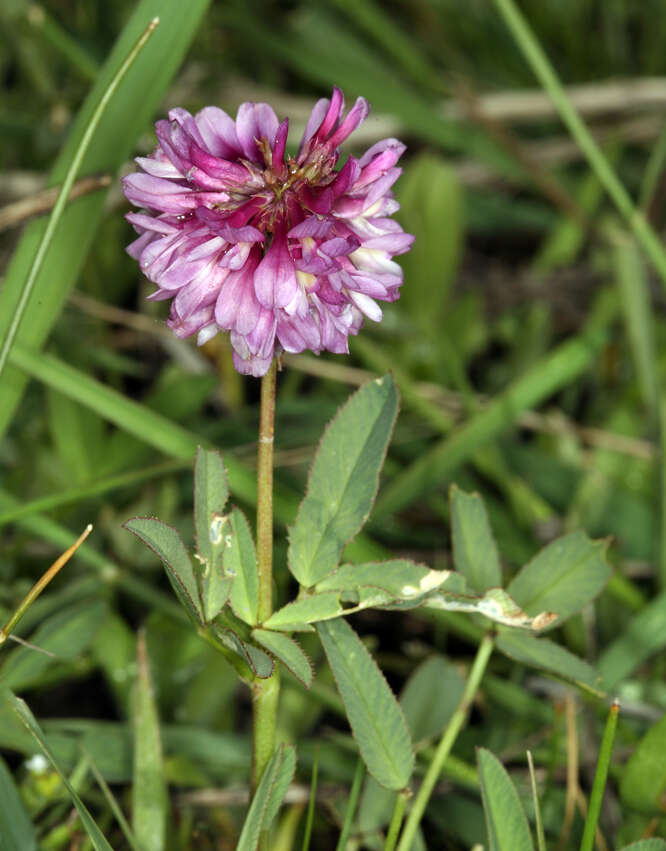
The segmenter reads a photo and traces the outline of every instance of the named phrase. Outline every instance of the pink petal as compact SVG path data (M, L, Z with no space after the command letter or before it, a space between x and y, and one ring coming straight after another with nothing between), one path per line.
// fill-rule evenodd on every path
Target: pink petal
M203 108L195 117L195 121L208 152L221 159L235 159L243 154L237 135L235 123L231 117L221 109L212 106Z
M272 244L258 266L254 275L254 287L259 302L266 307L282 307L289 303L293 297L298 286L294 264L288 249L287 237L284 233L279 232L274 235Z
M255 140L265 140L270 145L274 140L278 126L278 120L273 110L267 103L244 103L239 106L236 121L236 130L243 153L250 161L263 165L263 158L258 148Z

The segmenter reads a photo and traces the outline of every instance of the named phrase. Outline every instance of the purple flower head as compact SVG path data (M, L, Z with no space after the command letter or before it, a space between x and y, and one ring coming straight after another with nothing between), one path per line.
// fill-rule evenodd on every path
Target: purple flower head
M340 144L360 125L370 111L367 102L360 97L345 117L342 92L335 87L331 99L320 100L313 109L296 157L285 156L288 121L280 123L269 104L242 103L235 121L219 108L208 106L194 116L183 109L174 109L155 126L159 144L150 157L136 159L142 170L123 179L126 198L145 211L127 215L140 236L126 249L157 288L151 300L172 300L168 326L181 338L197 333L201 345L221 330L229 331L236 370L261 377L279 352L348 352L348 335L358 333L365 316L378 322L383 315L377 301L396 301L403 273L392 257L408 250L413 240L390 216L399 208L390 188L402 171L395 166L405 147L393 138L374 144L359 160L352 156L337 170Z

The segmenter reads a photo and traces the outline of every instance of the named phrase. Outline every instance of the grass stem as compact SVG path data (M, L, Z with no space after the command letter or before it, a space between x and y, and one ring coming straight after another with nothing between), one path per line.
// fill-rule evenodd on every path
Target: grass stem
M444 731L423 781L416 795L413 806L406 821L397 851L409 851L436 783L441 773L444 763L465 723L494 647L494 640L491 635L485 634L481 641L460 701Z

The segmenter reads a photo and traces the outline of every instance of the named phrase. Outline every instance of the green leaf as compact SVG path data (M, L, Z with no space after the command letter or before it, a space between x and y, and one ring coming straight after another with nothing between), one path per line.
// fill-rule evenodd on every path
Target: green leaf
M311 686L313 679L313 672L311 664L307 656L296 641L285 635L277 632L261 629L253 629L252 634L253 639L263 646L274 656L285 665L288 669L308 690Z
M666 851L666 840L658 838L651 838L637 841L623 847L620 851Z
M621 799L625 805L640 812L651 813L663 812L663 802L666 791L666 714L652 726L642 738L623 770L620 788Z
M251 804L235 851L255 851L258 845L262 833L270 828L271 822L277 813L294 774L296 758L294 748L290 746L280 745L274 753L265 770Z
M420 664L410 676L400 696L399 702L404 714L413 742L417 744L441 734L456 708L464 690L464 681L454 665L441 656L433 655ZM389 824L395 801L395 793L379 785L372 777L367 776L359 808L359 826L363 832L372 832L383 828Z
M223 563L225 570L229 576L233 577L230 600L230 604L237 617L251 625L258 623L258 574L256 553L254 543L248 522L240 509L234 508L229 518L230 530L229 546L224 549Z
M229 517L217 514L214 515L209 528L210 534L210 561L207 557L203 562L195 563L194 570L197 577L203 609L204 620L209 623L221 612L229 599L234 580L233 575L225 569L224 560L224 550L232 545Z
M199 590L191 560L178 532L172 527L155 518L145 517L136 517L124 522L123 527L134 534L154 552L162 562L173 587L182 604L196 621L203 624L203 613Z
M50 184L60 184L75 155L96 108L121 64L151 19L160 15L161 22L149 42L125 77L105 110L81 167L81 174L114 173L131 153L135 140L144 129L162 98L190 43L208 6L207 0L197 0L184 4L176 0L142 0L136 7L98 76L68 135L68 139L50 175ZM17 342L33 350L40 348L61 311L67 296L78 276L104 211L106 192L95 192L67 206L37 279L18 334ZM16 309L27 274L46 226L44 219L37 219L27 227L12 260L0 292L0 340L4 337ZM21 397L27 380L16 369L8 368L0 385L0 434L4 434Z
M410 607L420 604L429 593L456 575L448 571L431 570L408 560L394 560L383 562L373 562L357 565L343 565L315 586L316 593L303 595L271 615L264 625L271 630L291 631L302 628L304 624L327 620L373 607L399 606L403 603Z
M343 610L340 600L340 595L338 591L332 591L303 596L288 604L272 614L262 625L268 629L274 630L291 631L296 626L303 624L325 620L338 617Z
M208 450L198 447L195 460L195 481L194 498L195 536L198 555L203 561L203 569L200 576L201 594L206 620L212 620L227 602L231 584L222 573L222 556L224 549L223 529L224 521L223 512L229 496L229 490L223 462L218 452Z
M571 653L563 647L545 638L539 638L520 632L502 632L497 638L496 647L511 658L521 663L546 670L589 691L599 695L596 686L600 678L599 673L589 664Z
M457 570L463 574L473 589L481 592L501 585L502 579L499 557L495 541L491 531L484 503L478 493L466 493L453 485L450 490L451 519L454 562Z
M592 541L583 531L577 531L552 541L519 571L506 590L527 613L534 614L540 611L552 611L558 614L558 622L563 621L580 610L599 594L608 580L611 571L605 557L608 541Z
M439 655L433 655L420 664L410 676L400 697L400 701L412 738L415 743L440 735L459 704L465 684L455 665Z
M339 411L325 432L310 472L307 494L300 506L296 520L289 532L288 566L301 585L310 587L328 575L338 564L344 546L360 529L367 519L378 488L379 475L397 414L398 398L394 382L389 375L367 384L357 391Z
M107 607L104 601L89 599L61 609L44 621L30 637L31 643L55 655L56 660L29 647L19 647L6 654L0 672L0 678L4 686L18 690L24 690L38 685L45 671L57 661L76 659L90 644L105 619Z
M144 635L140 632L137 644L137 678L134 696L134 763L132 793L132 818L134 834L139 845L145 851L163 851L165 846L168 799L163 760L159 721L152 685Z
M8 704L56 770L65 786L80 817L83 826L91 841L95 851L113 851L82 801L70 783L66 774L61 770L45 740L44 734L30 710L25 702L17 697L3 685L0 689L0 694L4 702Z
M208 626L216 638L227 648L243 660L247 664L254 675L262 679L270 677L274 669L273 659L262 650L239 637L237 631L229 627L214 622Z
M357 635L344 619L339 619L318 624L317 629L346 710L354 736L368 770L382 786L397 790L406 787L412 774L414 759L408 728L401 710L383 675Z
M666 592L663 592L642 608L630 621L628 625L612 643L601 654L598 664L603 680L604 687L611 690L623 679L628 676L635 670L650 656L662 650L666 645Z
M535 630L540 630L551 623L554 618L554 614L547 612L540 612L534 617L528 616L502 588L491 588L483 594L460 593L444 589L429 593L422 601L424 607L443 610L476 613L481 614L493 621L509 626Z
M5 762L0 757L0 851L36 851L37 843L35 831Z
M496 757L486 749L480 748L476 751L481 783L481 790L489 842L489 851L530 851L534 849L526 816L515 788L508 774Z
M398 559L382 562L373 562L355 565L351 564L343 565L315 586L318 593L332 590L349 591L357 591L363 588L372 588L381 589L387 593L383 596L396 600L406 600L419 598L431 591L438 588L452 576L450 571L433 570L406 559Z

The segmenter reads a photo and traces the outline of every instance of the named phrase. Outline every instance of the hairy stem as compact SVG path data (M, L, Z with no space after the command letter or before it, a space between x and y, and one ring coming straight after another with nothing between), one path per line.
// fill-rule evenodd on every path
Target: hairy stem
M259 589L258 614L260 623L264 621L272 614L273 516L273 468L274 422L276 387L276 360L263 378L261 386L261 403L257 474L257 554ZM269 679L256 679L252 685L253 731L252 789L256 789L275 747L277 712L279 693L279 674L277 666Z

